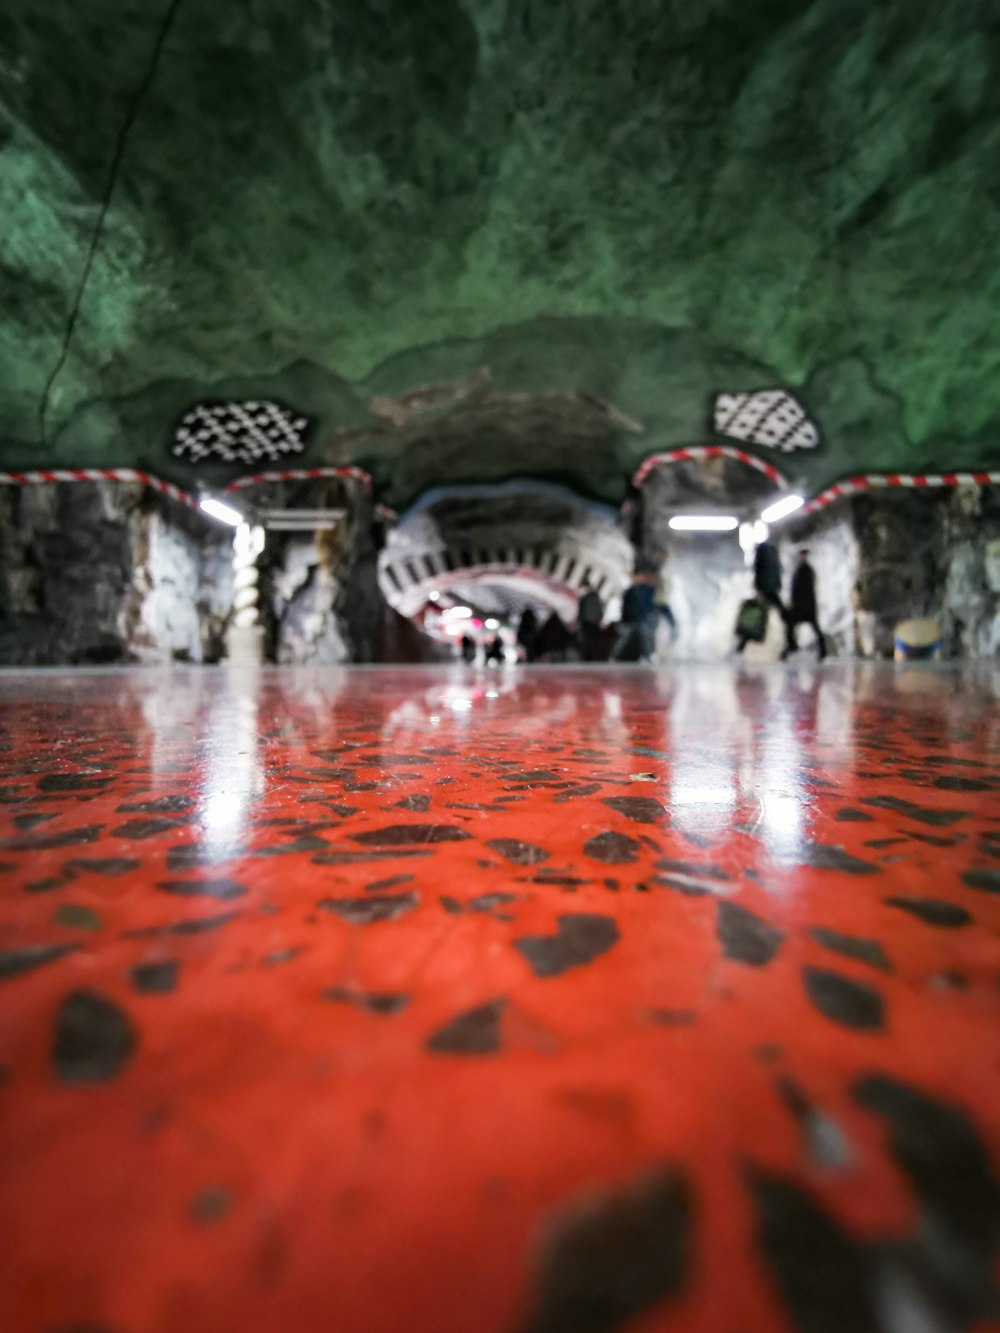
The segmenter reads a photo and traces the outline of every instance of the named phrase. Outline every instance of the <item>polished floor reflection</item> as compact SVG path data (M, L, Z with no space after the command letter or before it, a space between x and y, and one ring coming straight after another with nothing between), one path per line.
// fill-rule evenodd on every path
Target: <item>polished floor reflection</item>
M1000 1327L1000 818L996 671L828 665L823 668L540 669L526 672L396 669L0 674L0 1328L6 1333L686 1333L947 1333Z

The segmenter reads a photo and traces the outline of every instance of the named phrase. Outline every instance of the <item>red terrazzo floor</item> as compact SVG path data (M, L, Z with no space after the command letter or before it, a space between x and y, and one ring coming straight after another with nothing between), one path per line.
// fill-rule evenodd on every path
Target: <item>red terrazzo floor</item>
M698 1333L939 1333L1000 1328L1000 817L996 672L828 665L824 668L541 669L520 673L405 669L275 670L248 677L212 670L0 674L0 1328L5 1333Z

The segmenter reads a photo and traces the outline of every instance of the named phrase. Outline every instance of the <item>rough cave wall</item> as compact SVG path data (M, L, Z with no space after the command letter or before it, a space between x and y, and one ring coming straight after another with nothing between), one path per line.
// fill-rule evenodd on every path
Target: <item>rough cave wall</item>
M823 628L844 626L843 650L882 657L892 655L895 626L903 619L925 615L940 620L945 657L990 657L1000 652L1000 493L996 487L966 488L934 491L894 490L851 497L815 519L797 524L782 541L786 568L792 569L795 548L808 545L817 571Z
M217 660L222 651L222 635L231 604L231 534L136 486L105 483L79 483L58 486L0 487L0 664L30 665Z
M377 581L377 557L381 536L373 520L371 501L339 493L332 497L330 486L319 486L299 500L310 507L346 507L347 517L334 528L313 533L270 533L261 566L264 578L262 611L265 625L268 657L281 664L332 665L345 662L368 663L382 660L385 603Z
M642 421L646 432L535 460L616 502L625 476L648 450L704 439L710 391L799 384L827 439L804 463L814 483L877 465L889 471L988 463L1000 425L996 161L1000 36L990 4L800 0L554 4L549 0L448 0L427 16L412 0L291 1L283 6L121 4L119 0L7 0L0 12L4 251L0 274L0 452L11 466L173 465L167 445L175 415L200 397L279 395L317 420L316 455L332 430L378 425L372 402L490 368L495 388L514 394L586 389ZM450 473L432 445L420 473L389 434L361 454L388 485L404 470L397 506ZM460 458L483 479L497 475L510 450L500 444Z

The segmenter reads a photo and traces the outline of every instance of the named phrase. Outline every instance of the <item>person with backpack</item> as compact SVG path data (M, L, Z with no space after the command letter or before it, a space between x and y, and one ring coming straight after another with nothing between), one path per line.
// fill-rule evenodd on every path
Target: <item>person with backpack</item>
M786 641L786 653L795 650L790 615L781 599L782 570L778 551L774 544L765 540L756 547L754 562L754 589L763 614L754 618L752 614L752 603L743 603L737 625L737 653L743 653L747 642L752 640L763 642L766 634L766 608L771 605L778 611L785 627Z
M525 608L520 617L516 638L518 646L523 653L525 662L530 663L534 662L537 657L538 623L537 616L530 606Z

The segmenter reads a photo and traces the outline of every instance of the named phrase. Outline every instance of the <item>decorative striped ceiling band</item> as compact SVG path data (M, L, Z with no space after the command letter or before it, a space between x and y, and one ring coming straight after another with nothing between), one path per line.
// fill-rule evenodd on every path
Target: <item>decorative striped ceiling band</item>
M973 471L938 474L903 474L899 473L858 475L832 485L807 502L795 517L803 517L820 511L840 499L867 491L888 488L904 488L917 489L1000 484L1000 471Z
M369 491L372 486L372 479L370 474L362 468L352 465L333 466L276 470L258 473L238 478L230 483L223 489L227 492L233 492L255 484L261 484L277 481L325 478L336 478L360 481Z
M639 487L645 484L652 472L662 465L724 457L733 459L760 472L781 488L788 489L788 483L779 469L773 464L735 446L714 444L679 448L651 455L639 466L632 479L634 486Z
M110 468L106 469L51 469L22 472L0 472L0 484L27 485L52 483L110 481L142 484L195 510L199 509L199 499L188 492L145 471L126 468Z

